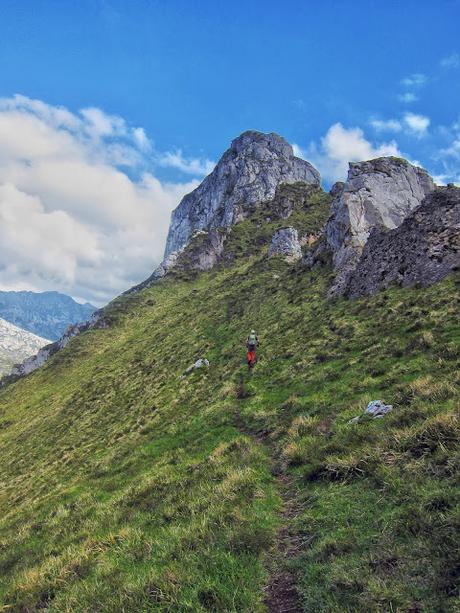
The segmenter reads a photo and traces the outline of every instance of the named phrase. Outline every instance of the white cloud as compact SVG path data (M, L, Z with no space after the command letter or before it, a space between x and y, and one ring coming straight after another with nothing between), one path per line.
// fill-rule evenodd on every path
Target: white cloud
M215 168L215 162L208 159L203 160L196 158L188 159L184 157L180 149L173 152L166 152L159 158L159 162L162 166L175 168L187 174L190 174L196 176L203 176L209 174Z
M86 121L84 125L87 132L92 136L100 137L107 136L126 136L128 132L128 129L125 121L121 117L106 114L102 110L92 107L83 109L80 112L83 117Z
M420 137L426 134L427 131L430 124L430 119L427 117L422 115L411 113L406 113L404 116L404 121L406 125L410 132L414 133L416 136Z
M402 130L402 126L399 120L395 119L382 120L378 119L374 119L369 122L375 130L379 132L387 131L392 132L399 132Z
M408 134L416 135L418 137L425 135L430 125L430 119L426 116L409 112L406 112L401 119L389 118L391 119L373 119L369 122L376 132L399 132L403 131Z
M411 92L406 92L398 95L398 98L401 102L406 103L410 103L414 102L418 100L418 96Z
M321 138L320 144L311 143L305 151L296 146L295 153L312 162L318 169L326 181L334 181L346 179L349 162L367 160L383 156L402 156L395 141L374 145L365 138L363 130L357 127L349 128L343 127L341 123L336 123L330 127L325 136Z
M149 275L162 256L171 211L183 196L199 183L194 179L179 183L163 183L148 170L152 160L162 156L153 151L153 147L142 128L132 128L122 118L106 114L99 109L89 108L76 113L21 96L0 100L0 287L39 290L56 289L100 304ZM181 159L189 174L199 175L205 167L199 168L200 161ZM129 175L123 170L124 166L132 169Z
M457 53L452 53L452 54L448 56L441 59L440 64L442 68L447 69L455 69L460 67L460 55Z
M423 86L427 82L427 78L425 74L421 73L414 73L406 77L401 80L401 84L407 87L419 87Z

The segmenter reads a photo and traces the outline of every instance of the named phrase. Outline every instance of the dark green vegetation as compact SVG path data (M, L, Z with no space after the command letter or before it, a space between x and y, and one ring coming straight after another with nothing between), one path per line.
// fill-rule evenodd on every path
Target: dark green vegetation
M6 611L79 611L263 612L263 589L278 564L274 546L282 518L279 471L290 476L289 487L296 513L290 520L297 537L290 568L297 577L301 601L307 611L455 611L460 606L455 590L455 503L454 474L460 459L453 445L458 434L459 364L459 276L427 289L392 289L368 299L328 301L324 298L331 276L326 268L309 271L266 256L264 241L251 257L236 257L253 249L248 237L271 232L261 221L240 223L231 234L234 263L191 278L168 278L150 289L114 301L108 312L112 327L82 334L40 370L0 391L0 601ZM243 338L254 325L262 339L261 358L251 379L246 373ZM346 423L377 397L396 406L384 419ZM327 213L324 198L318 197L310 211L294 213L306 224L319 225ZM181 379L181 374L198 357L208 357L212 366Z

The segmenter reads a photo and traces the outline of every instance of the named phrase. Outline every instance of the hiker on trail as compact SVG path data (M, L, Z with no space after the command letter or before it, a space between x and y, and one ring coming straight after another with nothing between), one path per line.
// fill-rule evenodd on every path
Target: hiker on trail
M256 349L259 345L259 339L255 331L256 330L251 330L251 331L247 338L246 342L247 350L248 350L247 355L247 360L249 369L253 368L257 360L256 355Z

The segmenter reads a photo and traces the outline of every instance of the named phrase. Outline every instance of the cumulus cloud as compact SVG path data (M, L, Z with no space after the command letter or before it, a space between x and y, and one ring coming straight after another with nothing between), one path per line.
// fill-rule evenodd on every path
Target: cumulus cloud
M386 119L371 119L369 123L373 127L376 132L396 132L394 133L404 132L406 135L420 137L426 134L431 122L429 117L419 114L407 112L399 119L392 118Z
M447 148L442 149L440 153L444 156L447 157L452 157L458 159L460 159L460 137L457 136L451 143Z
M146 277L161 259L171 211L183 195L198 185L197 179L192 177L176 183L161 182L152 172L152 162L165 154L156 153L143 128L129 126L125 120L96 108L86 108L77 113L22 96L0 99L0 287L6 289L57 290L100 304ZM208 161L188 160L180 155L184 172L197 177L208 168Z
M427 131L430 124L430 119L427 117L419 114L409 113L404 114L404 121L409 131L419 137L425 135Z
M325 180L331 182L346 179L349 162L367 160L383 156L401 156L397 143L393 140L387 143L373 144L365 138L363 130L358 127L346 128L339 122L330 127L325 136L321 138L320 143L312 142L305 151L298 146L294 147L296 154L312 162L318 169Z

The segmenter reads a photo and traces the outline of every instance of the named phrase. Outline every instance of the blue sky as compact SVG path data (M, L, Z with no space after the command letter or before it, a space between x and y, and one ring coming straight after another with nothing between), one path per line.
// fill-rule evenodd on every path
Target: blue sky
M59 227L57 212L68 216L68 235L79 235L78 244L87 246L87 254L67 251L47 255L41 269L32 259L19 262L12 237L1 237L10 247L0 252L0 285L6 288L59 289L100 303L149 272L161 256L168 215L180 196L195 185L236 135L249 128L280 133L297 146L296 150L320 168L327 186L346 173L346 161L395 152L423 165L441 181L460 181L460 0L376 1L371 0L254 2L105 0L54 1L2 0L0 7L1 114L0 145L7 152L0 161L0 185L10 185L7 202L21 201L22 215L35 206L44 235ZM94 177L94 184L110 181L110 174L135 196L125 198L136 220L131 228L123 214L123 202L117 203L115 218L89 190L80 194L78 185L91 183L86 174L92 162L106 178ZM46 166L53 154L57 162L66 157L71 180L60 167ZM150 197L161 212L149 217L145 203ZM101 291L102 278L92 284L96 269L105 271L106 289ZM137 234L147 221L153 225L152 237ZM36 139L47 130L52 152ZM46 263L53 259L67 261L65 271ZM49 185L51 176L65 184L60 191ZM119 262L108 257L106 251L120 248ZM22 150L12 141L20 129ZM25 173L24 158L36 173ZM30 242L37 248L40 238L31 236ZM85 166L79 178L76 161ZM137 252L129 242L130 238L140 245ZM75 197L68 193L73 180Z

